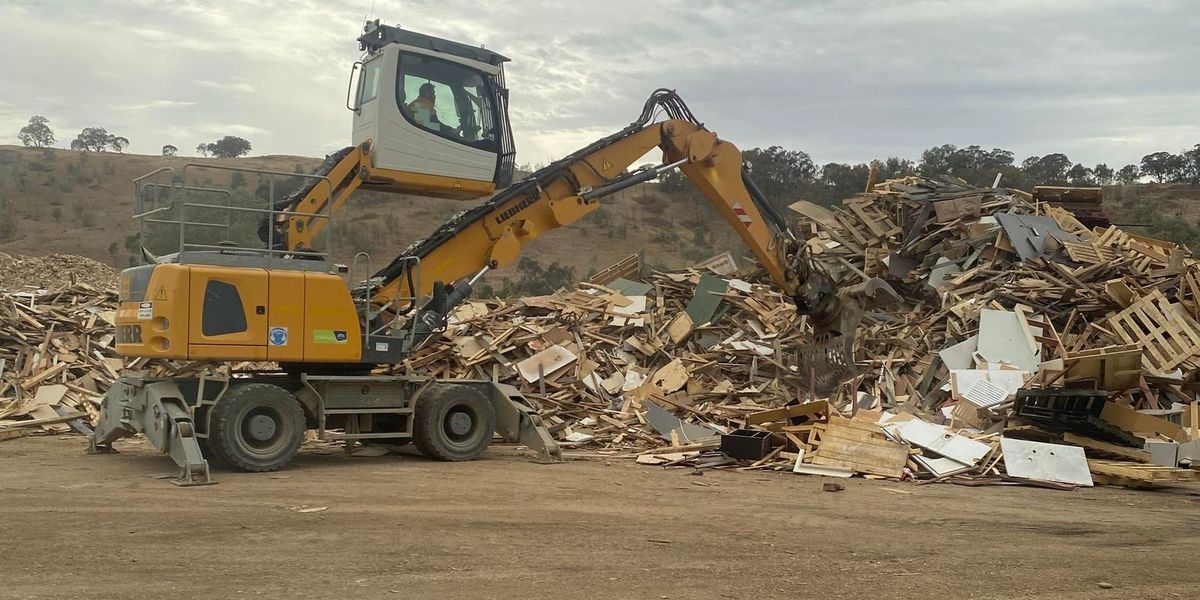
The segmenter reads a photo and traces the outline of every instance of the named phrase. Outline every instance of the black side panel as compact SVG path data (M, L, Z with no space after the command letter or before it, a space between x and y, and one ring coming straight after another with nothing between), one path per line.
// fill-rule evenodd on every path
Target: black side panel
M511 185L515 170L515 144L513 139L508 110L509 94L505 83L503 69L499 74L491 79L496 118L500 119L500 131L496 132L499 136L500 148L494 180L497 189L504 189Z
M247 322L241 298L236 286L228 283L216 280L210 280L206 285L201 327L203 336L215 336L243 332L247 330Z

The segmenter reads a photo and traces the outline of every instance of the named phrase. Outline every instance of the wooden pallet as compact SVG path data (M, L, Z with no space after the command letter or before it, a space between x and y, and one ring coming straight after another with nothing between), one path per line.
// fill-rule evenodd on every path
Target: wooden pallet
M1148 273L1154 270L1169 267L1171 253L1181 248L1172 243L1126 233L1115 226L1111 226L1100 233L1095 243L1099 246L1107 246L1128 251L1135 257L1133 264L1136 271L1143 273Z
M877 425L830 415L830 422L814 430L814 435L810 436L810 444L816 443L816 451L811 460L812 464L850 469L856 472L898 478L902 475L909 453L909 445L887 440Z
M1121 253L1112 247L1099 245L1088 242L1063 241L1062 244L1071 260L1088 265L1096 265L1109 263L1120 258Z
M638 253L629 256L598 272L589 279L590 282L600 285L606 285L619 278L635 279L643 267L642 255Z
M1175 467L1143 464L1125 461L1095 460L1089 459L1088 464L1096 483L1111 485L1120 485L1128 487L1144 487L1200 480L1200 471Z
M1104 327L1129 344L1137 344L1145 350L1145 357L1152 367L1161 372L1169 371L1200 354L1200 325L1183 310L1177 310L1159 290L1154 290L1126 309L1106 319Z

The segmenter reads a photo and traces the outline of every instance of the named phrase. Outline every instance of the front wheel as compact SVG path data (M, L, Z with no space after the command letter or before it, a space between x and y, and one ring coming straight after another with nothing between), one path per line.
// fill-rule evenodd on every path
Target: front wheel
M208 449L219 463L250 472L274 471L286 465L294 458L302 443L306 427L303 411L298 401L286 390L276 385L261 383L234 385L213 407L209 424Z
M495 427L495 416L493 407L484 395L472 387L455 384L435 384L416 401L413 439L417 448L428 457L445 461L461 461L474 459L481 455L490 443Z

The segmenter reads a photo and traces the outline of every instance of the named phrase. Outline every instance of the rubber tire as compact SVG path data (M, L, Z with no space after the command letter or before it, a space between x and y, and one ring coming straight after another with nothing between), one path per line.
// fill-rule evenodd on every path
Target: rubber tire
M274 471L290 463L303 443L306 427L303 409L291 393L279 386L263 383L249 383L232 386L213 408L210 417L207 447L215 461L222 465L250 472ZM274 413L276 432L273 443L268 448L254 449L245 439L242 429L243 420L255 410Z
M477 459L490 443L495 427L495 416L493 406L482 393L469 386L450 384L434 384L417 400L414 417L413 440L417 448L427 457L444 461L463 461ZM472 413L472 429L460 439L456 439L447 429L447 418L454 411L463 411Z

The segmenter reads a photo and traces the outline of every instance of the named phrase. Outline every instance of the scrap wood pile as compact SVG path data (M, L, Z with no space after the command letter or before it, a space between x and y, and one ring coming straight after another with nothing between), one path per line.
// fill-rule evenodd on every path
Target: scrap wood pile
M142 359L125 360L115 354L114 323L118 295L109 290L96 289L84 282L48 291L0 293L0 441L42 431L90 433L90 427L98 416L99 402L123 368L133 368L160 375L177 374L186 367L165 361Z
M444 341L411 358L405 366L447 377L493 377L514 384L536 402L561 443L603 451L634 450L643 463L978 482L1013 480L1049 485L1144 484L1191 480L1198 472L1184 467L1200 461L1193 373L1200 364L1200 269L1186 248L1112 228L1089 230L1064 210L1034 203L1028 193L1001 188L976 188L951 178L886 181L830 210L800 201L793 206L810 251L833 275L851 283L882 276L905 300L870 314L857 335L858 376L827 397L813 397L810 372L797 362L797 351L812 342L808 327L779 292L732 277L728 262L682 272L655 273L643 282L626 268L545 297L471 304L459 312Z
M882 437L918 448L923 459L905 463L911 472L945 478L959 472L1020 477L1089 486L1093 479L1130 484L1192 480L1198 472L1176 467L1200 462L1200 435L1195 392L1200 356L1200 264L1184 246L1125 232L1116 226L1088 230L1065 209L1033 202L1031 195L1017 190L973 187L956 178L909 178L886 181L830 210L804 202L793 204L811 252L842 278L884 277L906 300L903 310L878 315L858 331L860 378L842 389L840 408L880 417Z
M680 447L734 429L750 413L781 405L797 397L805 379L787 355L809 338L790 301L769 286L722 277L707 269L652 274L645 282L636 280L638 259L635 255L589 282L545 296L508 301L472 302L458 308L443 339L396 366L396 372L422 372L445 378L494 378L516 386L541 409L543 420L564 446L640 450L664 446ZM709 266L729 275L732 258L725 254Z
M117 272L106 265L85 257L57 254L40 257L0 254L0 441L22 436L34 431L60 432L74 430L86 433L98 412L98 400L124 366L124 361L114 355Z
M82 256L59 254L53 254L46 256L19 256L0 253L0 290L11 292L35 292L40 289L54 289L81 283L100 290L115 290L118 282L118 273L106 264Z

